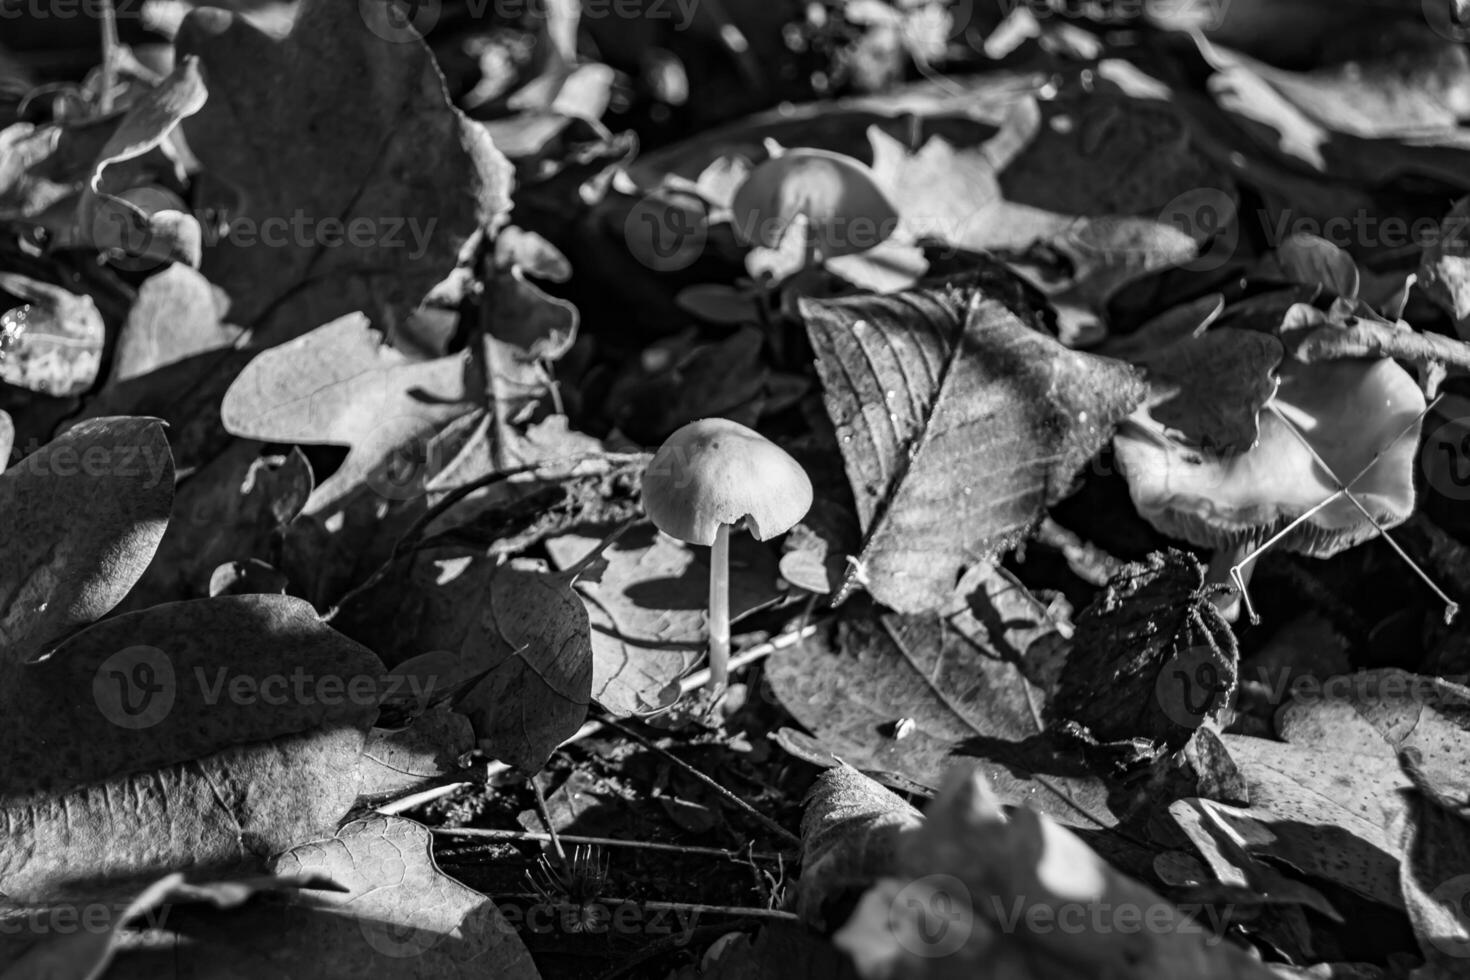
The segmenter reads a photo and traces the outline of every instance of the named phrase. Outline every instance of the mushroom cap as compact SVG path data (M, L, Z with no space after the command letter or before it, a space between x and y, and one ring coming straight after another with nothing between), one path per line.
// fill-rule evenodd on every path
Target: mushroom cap
M781 448L744 425L720 417L692 421L669 436L650 463L643 477L642 493L645 510L657 528L675 538L698 545L712 545L720 526L745 522L756 540L765 540L789 530L808 512L814 498L811 482L801 465Z
M1116 458L1138 512L1161 533L1214 548L1259 544L1338 489L1284 422L1269 410L1261 410L1258 442L1245 452L1229 456L1207 455L1169 439L1143 408L1120 429L1114 440ZM1418 445L1418 417L1426 403L1415 380L1392 360L1345 360L1304 364L1288 359L1280 369L1281 384L1274 400L1338 477L1347 482L1367 467L1351 492L1384 528L1393 527L1407 518L1414 507L1413 475ZM1377 534L1376 529L1349 500L1340 497L1290 532L1280 547L1312 557L1328 558Z
M825 259L865 252L889 238L897 228L899 216L893 204L887 199L871 169L855 158L820 149L796 148L758 164L735 193L732 205L734 234L744 244L776 248L789 225L799 216L807 217L813 242Z

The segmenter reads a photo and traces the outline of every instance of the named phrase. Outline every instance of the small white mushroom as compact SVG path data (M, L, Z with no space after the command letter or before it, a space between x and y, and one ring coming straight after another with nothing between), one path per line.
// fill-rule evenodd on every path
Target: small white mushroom
M716 691L726 683L730 645L729 583L729 535L731 527L743 524L757 540L765 541L790 529L805 516L813 500L813 488L805 471L789 454L753 430L730 420L715 418L691 422L673 433L656 453L643 477L642 495L645 509L656 528L673 537L692 544L712 546L709 603L710 680Z

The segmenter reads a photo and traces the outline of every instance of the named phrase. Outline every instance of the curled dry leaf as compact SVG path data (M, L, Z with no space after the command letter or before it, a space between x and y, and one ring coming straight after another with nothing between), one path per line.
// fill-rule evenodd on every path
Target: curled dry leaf
M822 909L828 902L839 902L850 888L865 888L896 865L899 844L904 832L923 823L919 811L883 786L844 763L823 772L806 800L802 824L802 868L797 903L798 914L815 930L829 927Z
M902 831L898 862L869 890L833 941L852 956L865 980L942 980L983 975L1029 980L1124 980L1172 980L1182 977L1216 980L1269 980L1275 974L1251 955L1212 934L1209 923L1196 920L1146 886L1118 872L1079 838L1047 817L1023 806L1004 812L982 776L958 767L948 778L921 825ZM1079 916L1103 916L1101 928L1070 928ZM1147 925L1137 929L1108 917L1139 915Z
M1205 569L1189 554L1171 550L1125 568L1078 618L1070 651L1051 707L1055 717L1071 720L1085 727L1091 736L1104 743L1129 743L1148 760L1182 747L1205 721L1219 722L1231 703L1236 688L1237 660L1235 637L1203 589Z
M1352 318L1344 324L1327 323L1308 334L1295 349L1293 356L1303 362L1357 358L1376 359L1395 359L1421 365L1439 364L1460 372L1470 370L1470 344L1439 334L1418 332L1401 322L1395 324L1367 318Z
M87 187L78 200L77 219L80 240L133 268L176 261L197 267L201 259L203 234L199 224L180 197L151 184L148 172L134 162L165 142L183 119L200 111L208 96L197 57L182 57L170 75L132 105L97 156Z

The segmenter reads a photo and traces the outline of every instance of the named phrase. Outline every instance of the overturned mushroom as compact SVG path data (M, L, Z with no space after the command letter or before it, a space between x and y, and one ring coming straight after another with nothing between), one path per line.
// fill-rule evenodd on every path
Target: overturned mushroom
M809 226L810 246L823 261L869 250L891 237L898 225L899 214L880 188L872 171L858 159L816 148L789 149L756 166L734 195L731 213L735 235L746 245L775 249L794 222L803 218Z
M1138 410L1120 429L1113 444L1137 511L1161 532L1215 550L1209 580L1223 583L1229 571L1254 622L1255 614L1244 588L1256 553L1268 543L1311 557L1328 558L1406 520L1414 507L1413 471L1425 399L1414 379L1392 360L1348 360L1303 364L1288 357L1279 368L1280 387L1259 413L1259 435L1252 447L1237 453L1204 452L1175 440L1146 408Z
M714 691L722 687L727 679L730 644L729 584L729 536L731 528L743 525L760 542L789 530L806 514L813 500L813 488L805 471L789 454L750 428L727 419L713 418L691 422L672 434L655 455L644 475L642 493L646 512L656 527L673 537L692 544L712 546L709 601L709 636L711 683Z

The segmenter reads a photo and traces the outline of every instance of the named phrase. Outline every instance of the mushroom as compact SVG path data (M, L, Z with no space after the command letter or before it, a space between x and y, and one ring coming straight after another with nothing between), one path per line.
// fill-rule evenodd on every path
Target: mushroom
M669 436L652 460L643 477L642 498L648 516L660 531L691 544L711 546L709 606L709 644L711 683L717 691L727 679L730 638L729 584L729 537L731 528L743 524L759 542L788 531L806 514L812 503L813 489L806 472L789 454L750 428L720 417L692 421Z
M846 155L813 148L798 148L785 151L755 166L732 200L733 231L743 244L775 249L793 222L802 217L808 222L811 247L824 260L865 252L891 237L899 224L898 212L882 191L872 170L860 161Z
M1244 588L1256 555L1269 543L1312 557L1328 558L1406 520L1414 507L1413 469L1425 399L1413 378L1392 360L1357 359L1304 364L1289 358L1280 364L1280 387L1259 413L1259 435L1254 445L1238 454L1204 452L1175 440L1145 406L1123 424L1114 440L1115 455L1137 511L1160 532L1215 550L1208 581L1224 583L1228 571L1253 622L1256 618Z

